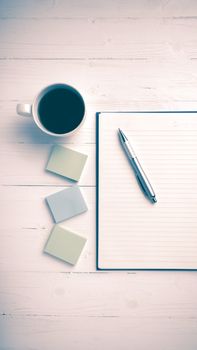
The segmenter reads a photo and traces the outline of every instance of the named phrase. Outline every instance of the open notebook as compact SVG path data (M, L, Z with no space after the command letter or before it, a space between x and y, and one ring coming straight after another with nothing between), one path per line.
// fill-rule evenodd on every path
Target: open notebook
M142 113L131 112L127 113L97 113L97 268L102 269L197 269L197 113L193 112L152 112ZM155 191L158 200L157 204L151 204L144 196L137 182L132 169L121 147L117 131L119 127L125 132Z

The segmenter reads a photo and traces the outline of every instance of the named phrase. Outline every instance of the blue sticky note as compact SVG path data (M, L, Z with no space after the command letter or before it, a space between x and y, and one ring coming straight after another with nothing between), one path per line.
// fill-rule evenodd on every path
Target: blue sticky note
M77 186L73 186L71 187L63 190L46 197L46 200L56 223L58 223L85 212L88 210L87 205L81 192L80 188Z

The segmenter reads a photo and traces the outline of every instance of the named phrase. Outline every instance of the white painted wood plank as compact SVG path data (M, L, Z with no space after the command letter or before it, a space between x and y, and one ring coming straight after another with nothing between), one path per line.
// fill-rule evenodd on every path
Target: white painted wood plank
M155 350L159 349L164 350L183 350L187 349L192 350L196 350L197 343L196 332L196 320L192 318L186 320L185 317L174 318L170 316L164 319L160 317L142 318L133 317L133 319L128 317L59 317L57 316L53 317L47 316L45 317L28 316L14 317L12 316L7 318L3 316L0 322L1 350L7 349L23 350L32 349L37 350L46 349L53 350L57 348L61 350L68 348L74 350L88 349L86 350L99 349L130 350L132 348L136 350L145 350L150 349Z
M68 20L64 19L60 20L54 19L28 19L24 20L18 19L0 19L0 32L1 30L0 43L1 48L0 59L6 59L22 58L31 59L87 59L91 60L100 59L104 59L149 60L174 60L181 56L182 59L188 60L197 58L197 44L196 40L197 22L197 16L190 19L188 26L188 19L184 17L177 19L166 18L146 19L88 19Z
M197 60L193 60L188 64L184 57L175 55L173 61L128 61L125 65L125 61L110 61L106 60L86 61L15 61L0 61L1 89L0 101L11 100L25 102L31 102L33 97L46 85L56 82L64 82L74 86L81 92L85 99L87 106L94 106L96 111L105 108L113 110L128 110L131 108L137 108L137 110L146 110L150 103L156 108L171 109L174 103L178 102L184 106L188 103L196 102L196 78L195 74L197 67Z
M27 349L31 340L31 348L39 350L43 348L52 349L56 347L61 348L78 349L85 348L89 349L110 348L127 350L131 348L143 350L148 348L169 350L186 349L195 350L197 345L196 322L196 300L195 296L196 284L194 273L186 273L181 275L177 273L144 273L130 274L122 273L78 274L48 274L36 273L32 274L24 273L7 273L2 275L4 283L1 289L1 294L5 301L1 308L0 328L2 337L1 344L3 348Z
M161 17L165 16L176 17L194 17L197 12L197 5L195 0L186 0L174 1L158 0L154 1L144 0L139 1L121 0L107 0L109 1L102 0L98 1L82 0L72 0L72 3L68 0L60 0L56 1L50 0L44 0L40 1L36 0L1 0L0 9L1 13L1 17L28 18L44 18L48 17L57 18L81 18L100 17L104 18L125 17L133 17L131 18L139 17Z
M2 277L4 282L1 288L1 296L7 294L4 304L1 304L1 314L6 313L13 316L32 315L36 309L36 316L44 317L47 315L55 317L82 317L86 316L97 317L130 317L131 320L152 318L163 319L171 318L177 320L184 317L187 320L193 318L196 322L197 300L194 301L196 295L197 281L194 277L196 272L182 274L182 278L178 272L170 273L145 272L129 273L124 272L92 273L85 273L73 272L63 273L62 271L58 273L46 272L39 272L34 273L26 272L10 272L2 273ZM191 298L184 299L189 293ZM84 283L82 286L82 279Z

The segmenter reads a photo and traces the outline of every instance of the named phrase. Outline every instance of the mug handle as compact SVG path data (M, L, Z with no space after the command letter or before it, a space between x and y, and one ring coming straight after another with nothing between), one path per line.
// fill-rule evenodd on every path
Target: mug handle
M16 110L19 115L27 117L32 117L32 106L33 105L24 103L22 104L17 104Z

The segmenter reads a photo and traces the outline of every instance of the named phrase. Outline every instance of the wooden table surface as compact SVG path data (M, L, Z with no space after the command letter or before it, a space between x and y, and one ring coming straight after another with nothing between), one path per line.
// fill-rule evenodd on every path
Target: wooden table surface
M197 272L150 272L146 271L98 272L95 267L95 112L115 110L197 110L197 0L96 0L0 0L0 117L1 211L0 242L0 350L77 350L107 349L120 350L197 350ZM88 154L88 162L79 184L85 193L89 207L88 213L70 220L65 226L87 237L88 243L77 265L72 267L43 253L43 248L53 225L52 219L44 201L45 196L71 185L69 181L44 171L52 143L60 142ZM70 138L58 140L42 134L30 119L17 116L15 109L17 102L30 102L42 87L55 82L64 82L75 86L86 99L87 113L86 122L79 132Z

